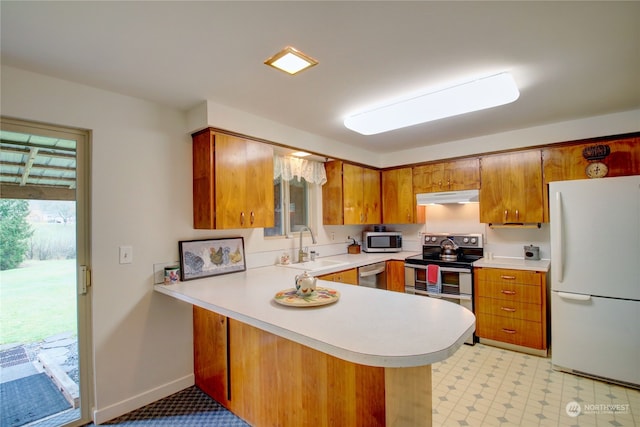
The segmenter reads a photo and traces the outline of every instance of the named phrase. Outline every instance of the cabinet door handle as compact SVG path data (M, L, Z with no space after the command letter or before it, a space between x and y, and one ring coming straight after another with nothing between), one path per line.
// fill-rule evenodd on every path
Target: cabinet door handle
M501 310L508 312L516 312L516 309L515 308L505 307L501 307Z
M506 280L514 280L517 278L514 276L504 275L500 275L501 279Z
M507 290L503 290L505 289L501 290L501 293L507 295L515 295L516 293L515 291Z
M504 222L507 222L508 216L508 211L509 210L505 209L504 214Z
M244 225L245 216L244 212L241 212L240 217L240 225Z
M514 334L518 331L512 329L502 328L501 330L506 333L510 334Z
M250 217L250 223L253 225L255 221L255 213L252 211L251 210Z
M519 211L517 208L515 211L516 217L516 221L520 220L519 219Z

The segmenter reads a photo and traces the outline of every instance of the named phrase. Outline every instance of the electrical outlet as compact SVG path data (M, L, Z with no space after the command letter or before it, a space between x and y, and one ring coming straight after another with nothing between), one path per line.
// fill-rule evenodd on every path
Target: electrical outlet
M132 246L120 246L119 249L119 263L122 264L129 264L133 262L133 251Z

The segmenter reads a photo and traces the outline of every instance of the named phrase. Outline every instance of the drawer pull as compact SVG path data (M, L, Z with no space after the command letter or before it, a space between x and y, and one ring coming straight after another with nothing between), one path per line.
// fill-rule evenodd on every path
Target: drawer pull
M505 307L501 307L501 310L509 312L516 312L516 309L515 308Z
M516 293L515 291L509 290L503 290L505 289L501 290L501 293L507 295L515 295Z
M501 279L508 280L515 280L516 278L515 276L501 275Z
M516 330L504 328L502 328L502 331L509 334L515 334L516 332Z

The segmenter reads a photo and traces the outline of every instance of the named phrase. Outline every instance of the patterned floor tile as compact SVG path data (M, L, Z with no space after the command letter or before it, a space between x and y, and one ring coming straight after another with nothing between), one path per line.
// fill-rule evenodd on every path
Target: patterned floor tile
M593 426L640 426L640 391L589 379L553 370L550 358L539 357L479 344L474 346L463 346L448 360L433 365L433 392L434 418L434 426L568 426L588 427ZM566 410L567 403L576 401L583 411L577 417L570 417ZM628 405L623 413L608 413L596 405ZM440 400L444 396L448 397L446 401Z

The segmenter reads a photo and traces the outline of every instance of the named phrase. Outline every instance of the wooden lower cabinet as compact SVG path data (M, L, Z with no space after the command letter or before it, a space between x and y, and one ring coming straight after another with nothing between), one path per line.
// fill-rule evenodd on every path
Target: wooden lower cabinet
M228 317L194 306L193 311L194 357L194 373L196 386L224 406L228 406L230 396L229 377L228 367L229 363L228 356Z
M388 260L386 263L386 280L387 290L392 291L404 293L405 291L405 278L404 261L400 260Z
M479 338L523 347L536 350L536 354L546 355L548 346L547 329L547 296L546 273L537 271L485 268L475 268L475 288L474 292L476 320L476 334Z
M336 282L355 285L359 285L358 274L358 270L354 268L333 273L317 276L318 279Z
M389 368L366 366L346 361L204 309L194 306L194 367L196 385L232 412L254 426L431 426L432 394L430 365L407 368Z

